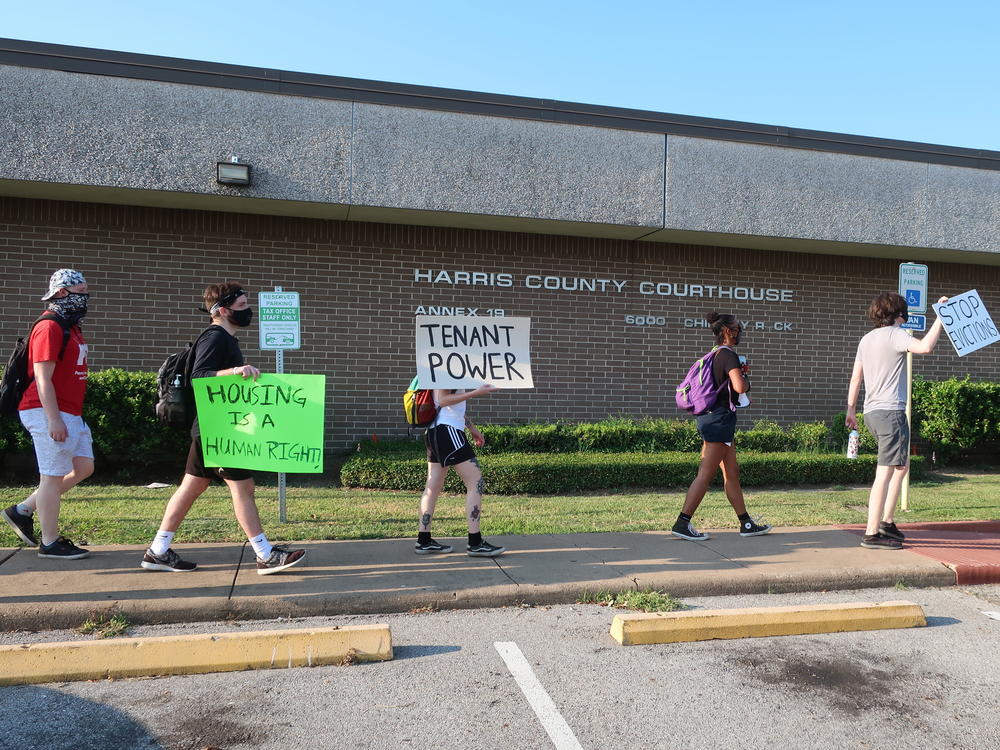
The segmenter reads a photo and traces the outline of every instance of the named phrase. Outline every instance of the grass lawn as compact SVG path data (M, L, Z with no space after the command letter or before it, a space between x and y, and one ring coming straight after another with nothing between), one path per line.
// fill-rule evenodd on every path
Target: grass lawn
M683 502L683 492L651 490L566 496L486 496L482 529L486 535L659 530L671 527ZM277 487L260 486L257 493L265 530L275 540L400 538L415 536L419 498L417 493L289 486L287 497L288 524L277 524ZM83 483L63 499L59 531L80 544L145 544L153 537L172 487L164 489ZM868 487L755 488L745 493L750 513L780 527L864 522ZM898 522L954 520L994 520L1000 518L1000 473L946 473L932 473L927 480L911 484L909 513L898 513ZM227 490L214 486L198 500L178 534L177 542L244 541L234 517ZM463 496L445 495L439 501L432 531L438 536L459 536L465 533ZM736 520L721 490L710 491L694 520L697 526L706 528L735 528ZM0 508L21 500L33 489L28 487L0 487ZM20 542L6 524L0 522L0 547L14 547Z

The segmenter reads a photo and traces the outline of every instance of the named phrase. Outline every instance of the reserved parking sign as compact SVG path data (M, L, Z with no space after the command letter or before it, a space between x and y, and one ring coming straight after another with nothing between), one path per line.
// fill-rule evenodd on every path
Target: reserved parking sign
M299 349L301 345L300 320L300 304L298 292L258 292L259 310L258 314L260 337L259 347L264 350L282 350Z

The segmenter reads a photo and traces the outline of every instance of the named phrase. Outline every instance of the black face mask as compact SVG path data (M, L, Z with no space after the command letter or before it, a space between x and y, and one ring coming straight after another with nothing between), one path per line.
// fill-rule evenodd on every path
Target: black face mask
M230 314L232 322L239 327L247 327L251 324L253 313L251 307L236 311L230 309Z

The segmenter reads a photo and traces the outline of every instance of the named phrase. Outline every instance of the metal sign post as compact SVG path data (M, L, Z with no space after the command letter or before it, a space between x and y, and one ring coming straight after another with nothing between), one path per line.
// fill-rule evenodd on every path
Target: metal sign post
M284 524L287 520L286 505L286 472L279 472L277 476L278 486L279 512L279 522ZM284 350L275 350L275 374L284 374ZM281 290L276 287L276 292Z
M275 374L284 374L284 349L299 349L301 345L299 294L295 292L284 293L282 286L276 286L273 293L259 292L260 346L262 350L275 350ZM283 523L287 522L286 503L286 473L278 472L279 522Z
M908 351L906 355L906 379L907 384L905 413L908 426L911 426L910 435L910 439L907 446L907 457L910 453L912 440L912 367L913 357L912 352ZM909 489L909 471L907 471L903 479L900 492L900 497L901 509L904 511L909 511L908 493Z
M906 300L908 313L919 313L919 315L910 315L910 319L902 325L912 337L912 330L924 331L926 327L926 318L929 275L927 265L912 263L901 263L899 267L898 292ZM906 402L905 413L910 432L910 439L907 446L907 456L910 455L912 440L912 368L913 356L911 352L906 353ZM903 479L900 492L900 503L902 511L909 511L909 471L907 471Z

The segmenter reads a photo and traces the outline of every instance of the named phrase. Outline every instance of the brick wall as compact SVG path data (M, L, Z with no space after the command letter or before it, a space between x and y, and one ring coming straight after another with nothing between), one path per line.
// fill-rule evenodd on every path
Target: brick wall
M596 419L609 415L677 417L672 391L690 363L713 343L709 331L683 325L712 309L734 313L751 325L740 348L751 360L754 404L742 423L765 417L783 422L826 419L843 407L856 342L869 328L865 315L869 300L879 292L896 290L898 260L890 260L510 233L5 198L0 198L0 259L3 269L0 327L8 344L43 307L39 300L51 271L65 265L83 270L92 288L92 311L85 324L92 369L155 370L166 355L193 338L207 320L196 310L205 283L235 277L253 292L280 286L301 293L303 349L286 354L286 371L327 374L329 448L344 448L363 435L402 435L401 392L413 374L413 317L418 305L476 307L532 318L533 391L502 391L470 405L472 419L485 423ZM929 263L931 299L977 288L989 309L1000 311L1000 268L989 266ZM915 358L915 373L933 380L967 372L977 379L997 379L999 346L959 359L944 338L932 356ZM640 294L641 282L793 290L791 302L741 301ZM512 274L512 288L415 282L414 269ZM626 281L623 293L528 289L524 285L527 275ZM256 324L240 338L247 360L265 370L273 368L273 353L258 350ZM625 315L664 317L666 325L626 325Z

